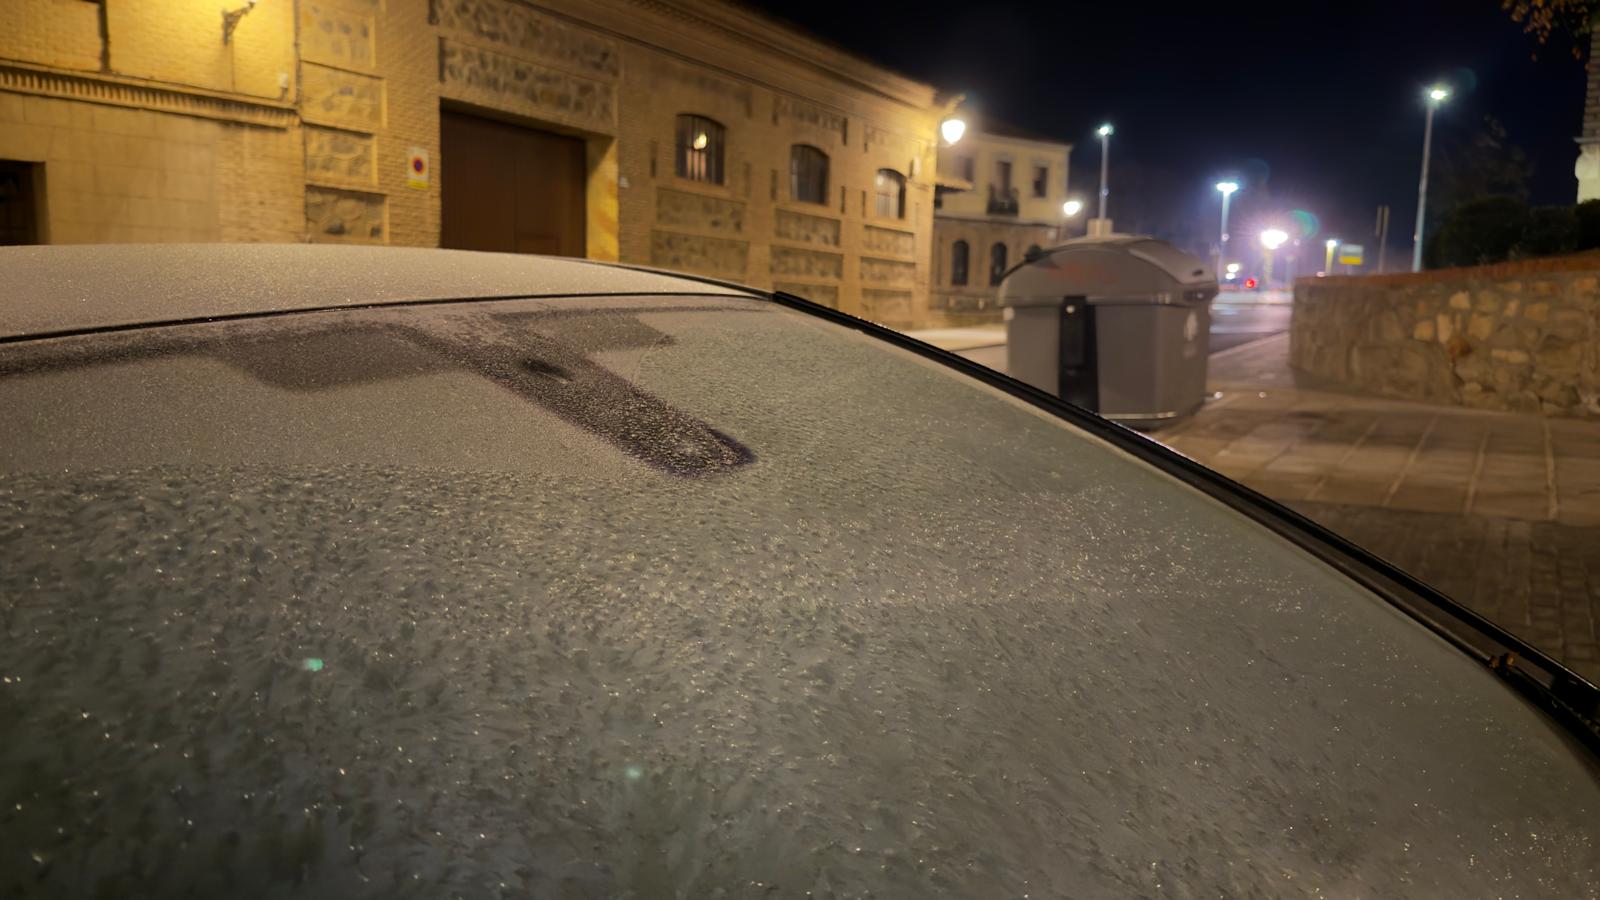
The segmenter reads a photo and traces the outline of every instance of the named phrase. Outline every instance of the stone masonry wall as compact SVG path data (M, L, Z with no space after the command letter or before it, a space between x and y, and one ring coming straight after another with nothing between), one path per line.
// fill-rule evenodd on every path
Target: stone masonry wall
M1296 284L1289 361L1299 371L1366 392L1487 409L1600 418L1600 253L1417 274L1304 280Z

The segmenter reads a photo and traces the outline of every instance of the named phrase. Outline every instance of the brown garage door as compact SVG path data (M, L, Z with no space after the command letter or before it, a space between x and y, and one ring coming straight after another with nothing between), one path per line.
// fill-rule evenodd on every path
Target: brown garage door
M441 117L442 246L448 248L530 253L582 257L585 253L585 147L580 139L445 110Z

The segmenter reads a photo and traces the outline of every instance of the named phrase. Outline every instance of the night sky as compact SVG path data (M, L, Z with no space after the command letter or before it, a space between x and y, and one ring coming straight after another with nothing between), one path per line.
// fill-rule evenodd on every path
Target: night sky
M1390 253L1409 254L1424 117L1422 88L1439 79L1457 90L1436 118L1434 162L1478 133L1485 115L1495 117L1534 165L1529 198L1536 203L1572 203L1577 186L1572 171L1582 114L1584 73L1567 40L1540 47L1491 0L1346 0L1335 3L1152 4L1139 2L1019 3L1000 0L911 3L755 0L752 5L861 55L944 90L963 92L984 114L1075 144L1069 189L1089 203L1097 191L1099 156L1093 129L1101 120L1113 122L1110 214L1118 229L1153 233L1201 251L1215 238L1219 205L1214 183L1227 175L1246 184L1234 200L1234 239L1270 224L1290 224L1289 210L1302 209L1317 217L1316 245L1329 235L1371 246L1375 206L1391 205Z

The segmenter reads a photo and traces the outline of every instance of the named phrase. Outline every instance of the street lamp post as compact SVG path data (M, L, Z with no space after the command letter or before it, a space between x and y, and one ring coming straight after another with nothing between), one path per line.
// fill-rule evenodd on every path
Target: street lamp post
M1449 97L1449 89L1439 86L1428 89L1421 171L1419 183L1417 212L1414 233L1414 241L1412 267L1413 272L1421 272L1428 175L1431 150L1431 138L1434 114L1440 103Z
M1081 211L1083 206L1082 202L1076 199L1070 199L1063 202L1062 207L1063 222L1061 230L1061 236L1064 240L1069 230L1070 220L1077 216Z
M1215 269L1219 276L1223 270L1226 254L1226 246L1229 238L1228 229L1228 217L1231 194L1240 188L1236 182L1226 181L1216 184L1216 189L1222 194L1221 215L1217 261Z
M1099 213L1098 218L1102 220L1106 219L1108 191L1108 170L1109 138L1113 132L1113 127L1108 123L1100 126L1096 132L1100 138L1102 151L1101 160L1099 202Z
M1271 285L1273 261L1273 252L1288 240L1288 234L1281 229L1267 229L1261 233L1260 239L1265 251L1263 274L1263 288L1271 289Z
M1327 239L1325 243L1326 252L1324 274L1330 276L1334 273L1332 269L1335 251L1340 242L1336 239Z

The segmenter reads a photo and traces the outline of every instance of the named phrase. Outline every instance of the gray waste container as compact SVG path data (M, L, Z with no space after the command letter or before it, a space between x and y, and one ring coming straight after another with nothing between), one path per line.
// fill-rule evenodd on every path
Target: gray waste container
M999 293L1007 324L1009 375L1129 426L1153 427L1185 416L1199 408L1205 396L1210 302L1217 292L1216 275L1205 261L1152 238L1122 235L1078 239L1037 253L1006 275Z

